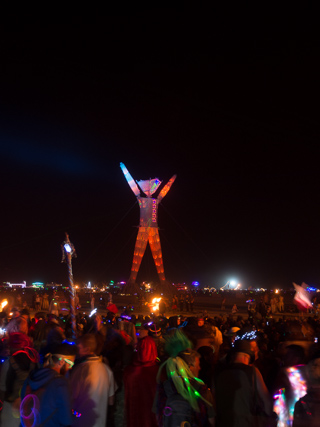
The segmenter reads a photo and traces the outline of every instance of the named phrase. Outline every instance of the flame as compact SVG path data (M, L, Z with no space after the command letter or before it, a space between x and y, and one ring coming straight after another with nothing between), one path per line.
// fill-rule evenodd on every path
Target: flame
M158 311L159 309L159 304L161 300L161 298L153 298L150 307L152 311Z
M3 300L1 303L1 310L3 310L3 309L8 303L8 301L7 300Z

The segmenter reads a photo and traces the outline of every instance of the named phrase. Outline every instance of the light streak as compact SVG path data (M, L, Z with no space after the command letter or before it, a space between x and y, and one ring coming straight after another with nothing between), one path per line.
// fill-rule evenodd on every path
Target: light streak
M97 312L97 308L96 308L92 310L89 316L90 317L91 317Z

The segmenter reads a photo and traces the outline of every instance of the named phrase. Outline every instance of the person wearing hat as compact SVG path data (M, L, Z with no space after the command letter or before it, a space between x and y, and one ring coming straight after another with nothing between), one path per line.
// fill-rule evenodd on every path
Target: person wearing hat
M154 341L156 345L158 356L160 360L164 360L165 356L165 349L164 351L165 344L165 340L162 335L162 330L160 325L155 322L150 323L152 324L148 324L148 334Z
M54 352L46 355L44 367L36 370L32 371L22 387L21 394L20 417L22 425L45 425L46 427L69 426L72 424L72 412L70 396L67 379L64 376L74 363L76 348L69 344L62 344L55 348Z
M254 360L254 354L251 349L250 340L239 339L234 340L230 361L220 373L215 377L214 386L216 399L217 417L217 421L216 426L231 427L253 427L257 426L256 410L256 402L260 402L260 410L268 417L272 417L273 413L272 408L272 401L261 374L257 368L251 365Z

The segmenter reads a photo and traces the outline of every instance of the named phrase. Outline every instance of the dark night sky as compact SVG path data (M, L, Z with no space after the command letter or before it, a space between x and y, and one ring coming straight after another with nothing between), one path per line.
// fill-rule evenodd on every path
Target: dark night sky
M75 281L125 280L129 277L140 209L118 165L122 160L136 180L158 177L165 183L175 173L177 179L159 209L159 222L165 269L168 280L176 282L199 280L201 285L220 286L232 277L246 286L290 286L292 282L320 285L319 212L319 107L320 43L315 12L309 8L292 10L247 10L183 10L164 8L103 14L93 18L74 17L53 22L45 21L34 23L30 17L5 19L1 28L0 103L1 181L0 281L23 281L67 282L67 267L61 263L60 245L67 230L78 254L72 265ZM152 280L157 274L148 248L137 281Z

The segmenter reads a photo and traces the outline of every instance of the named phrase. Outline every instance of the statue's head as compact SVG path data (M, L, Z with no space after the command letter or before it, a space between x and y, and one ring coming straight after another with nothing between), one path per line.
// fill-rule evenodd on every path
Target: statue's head
M137 181L137 183L141 189L146 195L147 197L151 197L152 194L156 192L159 186L161 185L162 181L161 181L157 178L154 179Z

